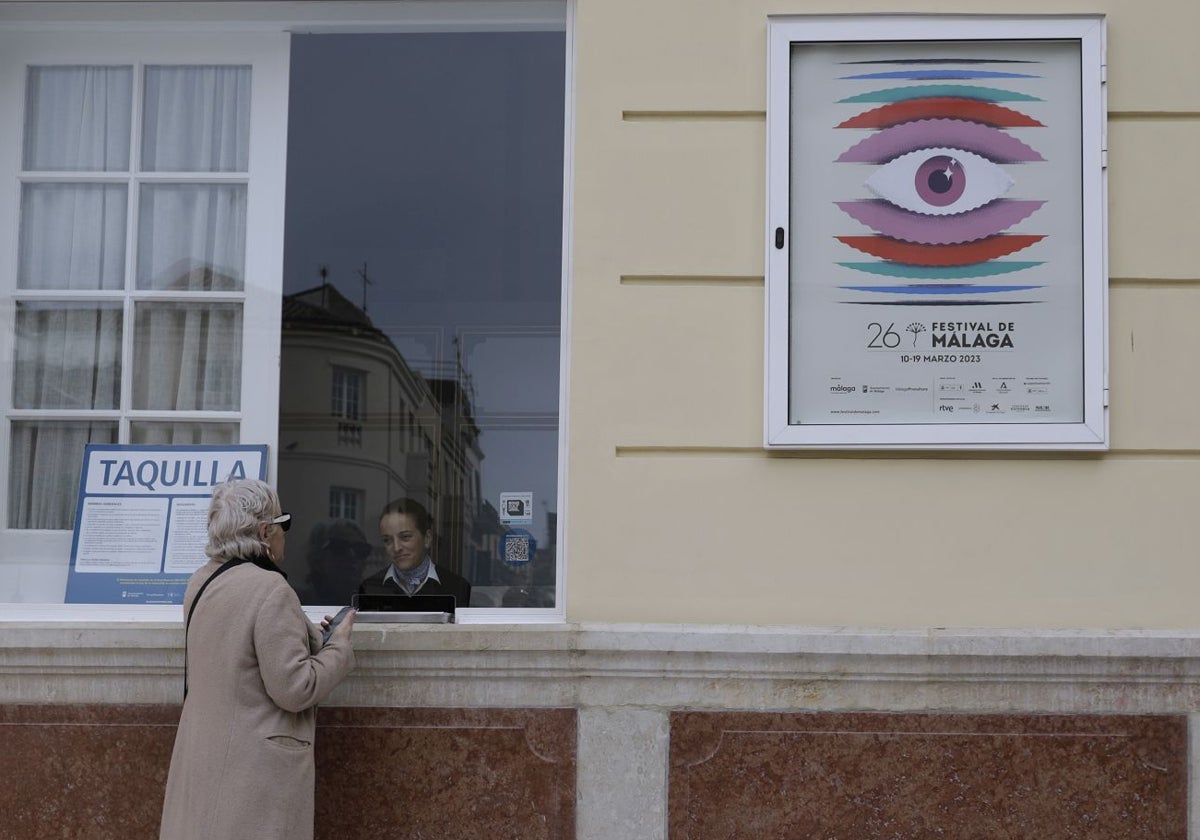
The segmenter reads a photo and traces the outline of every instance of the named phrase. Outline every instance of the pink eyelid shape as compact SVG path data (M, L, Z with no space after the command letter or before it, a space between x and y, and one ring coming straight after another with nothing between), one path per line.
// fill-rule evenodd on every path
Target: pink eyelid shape
M1017 163L1043 161L1042 155L1023 142L1002 131L982 124L952 119L929 119L905 123L882 130L861 141L838 157L836 162L869 163L884 163L904 154L927 147L951 147L973 152L996 163Z
M957 244L976 241L998 234L1028 217L1047 202L1038 200L1013 200L999 199L972 211L954 216L924 216L899 208L884 200L875 200L835 202L838 207L853 218L881 235L902 241L932 245Z

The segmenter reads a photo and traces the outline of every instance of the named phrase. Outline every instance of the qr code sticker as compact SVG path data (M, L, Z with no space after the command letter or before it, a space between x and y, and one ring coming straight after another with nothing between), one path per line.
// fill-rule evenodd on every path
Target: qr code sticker
M510 536L505 539L503 544L504 558L504 562L512 564L527 563L530 559L529 555L530 551L530 538L522 536Z

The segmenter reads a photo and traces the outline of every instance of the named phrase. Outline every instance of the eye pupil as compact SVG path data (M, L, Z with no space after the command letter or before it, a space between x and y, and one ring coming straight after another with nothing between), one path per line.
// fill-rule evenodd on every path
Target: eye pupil
M952 180L951 173L945 170L936 170L929 175L928 182L929 188L936 193L943 194L949 191L952 186Z

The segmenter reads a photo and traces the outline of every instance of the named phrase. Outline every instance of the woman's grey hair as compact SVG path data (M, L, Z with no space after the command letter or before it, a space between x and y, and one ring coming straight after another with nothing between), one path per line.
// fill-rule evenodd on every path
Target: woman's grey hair
M208 557L221 560L237 557L265 556L267 550L258 531L262 524L271 522L281 512L276 492L264 482L254 479L229 480L215 488L208 514L208 541L204 551ZM270 528L280 527L271 523Z

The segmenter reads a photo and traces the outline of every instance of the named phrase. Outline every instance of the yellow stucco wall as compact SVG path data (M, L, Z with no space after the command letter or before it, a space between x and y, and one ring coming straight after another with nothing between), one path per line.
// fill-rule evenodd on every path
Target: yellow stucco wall
M1105 3L967 2L874 3L730 0L577 0L568 492L566 526L568 618L572 620L907 626L1188 627L1200 622L1200 517L1194 513L1200 476L1200 392L1194 373L1200 354L1200 168L1190 160L1200 146L1200 5L1192 0L1111 0ZM1102 13L1108 16L1111 451L1103 455L766 453L762 451L766 35L768 14L869 12L995 13Z

